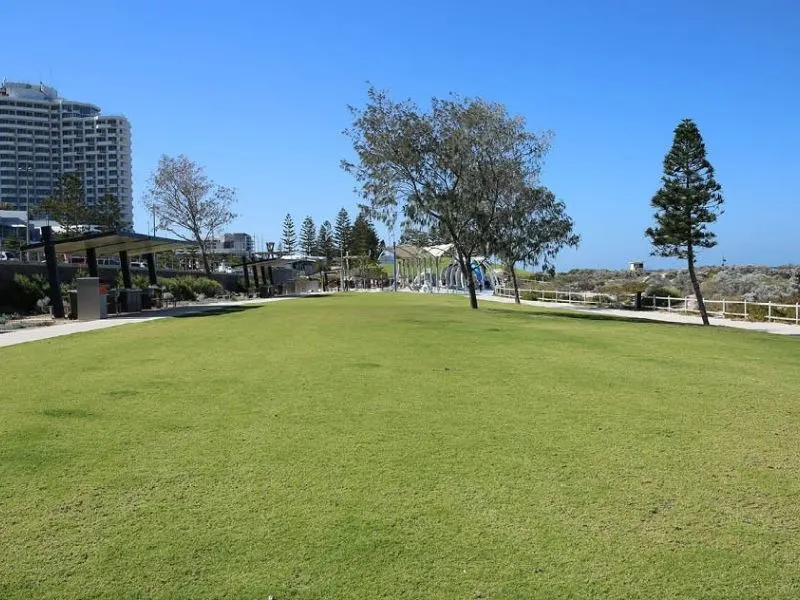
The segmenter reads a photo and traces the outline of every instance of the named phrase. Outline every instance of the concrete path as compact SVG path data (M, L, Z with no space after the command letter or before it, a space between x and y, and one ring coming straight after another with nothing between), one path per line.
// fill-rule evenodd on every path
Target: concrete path
M139 323L179 316L185 316L240 306L257 305L292 299L290 296L281 298L255 299L240 301L230 301L199 305L192 305L143 313L135 316L122 315L94 321L72 321L49 326L32 327L0 333L0 347L8 346L83 332L104 329L128 324Z
M702 319L698 316L681 314L676 312L656 311L640 311L600 308L591 306L551 302L527 301L523 300L522 304L536 307L566 309L570 310L630 319L637 319L661 322L702 325ZM710 325L770 333L779 335L800 336L800 326L786 323L774 323L741 321L710 317ZM513 298L488 295L479 295L479 301L488 301L504 303L514 303Z

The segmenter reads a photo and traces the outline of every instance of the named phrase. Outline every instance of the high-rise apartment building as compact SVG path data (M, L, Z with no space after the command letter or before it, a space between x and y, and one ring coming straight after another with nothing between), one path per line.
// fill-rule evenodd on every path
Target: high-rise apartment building
M67 100L59 97L54 88L40 84L4 82L0 86L0 205L6 204L17 210L33 207L51 194L54 185L63 173L76 172L82 177L87 203L92 206L106 194L112 194L118 198L124 220L133 223L132 205L131 138L129 121L124 117L101 115L100 108L92 104Z
M248 254L252 253L254 249L254 241L250 234L236 232L238 233L224 233L222 238L211 238L206 245L207 251L218 254L231 254L235 255Z

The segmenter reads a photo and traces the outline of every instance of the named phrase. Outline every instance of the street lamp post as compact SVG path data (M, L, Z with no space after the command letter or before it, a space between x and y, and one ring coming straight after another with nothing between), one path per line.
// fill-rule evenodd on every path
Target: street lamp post
M33 167L29 165L22 167L18 167L18 172L25 172L26 208L26 245L30 245L30 214L29 191L29 180L30 176L33 171ZM30 262L30 253L26 249L25 258L26 262Z
M397 283L397 274L398 276L397 267L396 246L396 242L393 235L393 291L396 292L398 288Z

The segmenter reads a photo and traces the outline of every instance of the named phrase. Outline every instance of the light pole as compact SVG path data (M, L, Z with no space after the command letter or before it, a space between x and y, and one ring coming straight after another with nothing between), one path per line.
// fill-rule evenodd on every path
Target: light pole
M25 172L26 192L26 245L30 245L30 216L29 193L29 178L33 171L33 167L30 165L17 168L18 172ZM25 257L26 262L29 262L30 256L29 251L26 250Z
M344 276L345 278L344 261L344 253L343 244L340 244L340 291L345 292L345 283Z
M396 246L396 242L393 234L393 291L397 293L397 265Z

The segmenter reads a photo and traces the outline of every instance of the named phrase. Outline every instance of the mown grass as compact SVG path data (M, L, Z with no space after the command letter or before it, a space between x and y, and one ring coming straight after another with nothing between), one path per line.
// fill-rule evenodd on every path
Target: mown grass
M478 313L467 309L464 299L384 294L364 294L279 303L229 314L151 322L2 349L0 412L0 597L6 599L55 598L444 598L797 598L800 592L799 340L736 331L610 320L486 303Z

